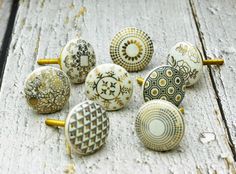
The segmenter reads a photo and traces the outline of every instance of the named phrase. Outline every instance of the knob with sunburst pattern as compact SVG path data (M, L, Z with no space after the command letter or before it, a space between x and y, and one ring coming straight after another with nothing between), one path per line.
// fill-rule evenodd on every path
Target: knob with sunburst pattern
M148 65L152 58L154 50L152 41L148 35L143 31L139 29L132 27L127 27L116 34L112 40L110 47L110 54L113 61L115 63L123 67L128 71L139 71L143 69Z

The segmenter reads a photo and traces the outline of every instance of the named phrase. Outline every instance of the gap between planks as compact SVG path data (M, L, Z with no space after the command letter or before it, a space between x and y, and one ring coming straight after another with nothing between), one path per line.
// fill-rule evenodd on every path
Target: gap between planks
M221 101L218 90L216 86L214 78L212 74L212 71L210 65L207 66L207 67L209 71L209 74L212 85L215 93L217 102L222 118L226 132L226 137L228 141L227 143L228 143L233 155L235 162L236 160L236 151L234 146L233 143L229 129L229 127L228 127ZM207 59L206 48L204 36L203 32L201 30L199 19L197 13L193 0L189 0L190 7L194 20L198 34L202 49L204 59Z
M2 44L0 51L0 92L1 90L2 80L4 72L7 59L9 47L11 42L12 34L14 27L15 22L15 18L17 13L19 2L18 0L13 0L13 3L12 3L10 15L8 19L7 25L4 36Z

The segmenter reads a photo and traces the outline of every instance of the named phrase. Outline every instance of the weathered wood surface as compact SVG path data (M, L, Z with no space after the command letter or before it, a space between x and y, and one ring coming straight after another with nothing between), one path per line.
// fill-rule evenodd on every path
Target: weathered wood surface
M236 53L236 29L235 25L236 21L236 0L219 1L215 0L211 1L201 1L199 0L194 3L199 21L200 25L200 30L202 33L203 42L205 47L207 51L210 56L214 54L219 57L223 57L225 59L225 63L223 67L212 66L212 73L216 87L218 92L219 102L222 107L223 114L227 123L228 128L230 132L233 143L234 149L236 145L236 104L235 100L236 92L236 78L235 73L236 63L235 59Z
M160 153L147 150L139 141L134 130L134 122L137 111L143 103L140 93L141 89L135 82L135 77L140 75L144 76L147 72L158 65L165 64L168 51L177 41L187 40L197 45L201 48L201 44L189 1L185 0L165 1L152 0L148 1L140 0L83 1L61 0L56 3L49 1L25 0L20 2L6 66L0 96L0 165L0 173L8 174L13 173L64 173L70 164L75 164L76 173L178 173L207 173L214 174L235 173L232 150L229 145L227 131L222 117L208 69L204 68L204 74L200 81L193 87L188 89L183 105L185 109L186 134L178 149L172 152ZM154 42L155 52L154 58L145 71L131 74L134 81L134 95L130 104L123 110L109 113L111 128L106 146L95 154L85 157L79 157L74 153L71 159L66 152L64 130L45 127L44 120L48 117L64 119L69 111L73 106L86 99L84 92L84 85L73 85L70 101L61 112L49 115L39 115L33 112L27 105L22 92L24 80L28 74L38 67L36 61L38 57L56 57L68 40L80 35L92 44L96 52L98 64L111 62L109 55L109 44L115 33L127 26L135 26L149 33ZM88 13L79 18L78 12L82 6L86 7ZM203 3L198 2L201 10L205 8ZM234 84L235 80L232 74L230 85ZM231 56L232 71L234 71L233 60ZM227 75L226 67L222 67ZM212 142L208 136L213 136ZM220 70L214 71L216 75Z
M1 25L0 30L0 47L1 47L3 40L4 36L7 26L8 21L10 14L11 10L12 0L0 0L0 27Z

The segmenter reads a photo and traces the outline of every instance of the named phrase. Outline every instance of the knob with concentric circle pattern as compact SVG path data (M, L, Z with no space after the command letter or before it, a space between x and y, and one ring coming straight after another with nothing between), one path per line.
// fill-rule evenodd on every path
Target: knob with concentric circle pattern
M157 151L167 151L176 148L179 144L182 139L185 130L185 126L182 115L176 106L171 103L167 101L161 100L153 100L144 104L140 109L137 116L135 123L135 128L138 136L142 143L148 148Z

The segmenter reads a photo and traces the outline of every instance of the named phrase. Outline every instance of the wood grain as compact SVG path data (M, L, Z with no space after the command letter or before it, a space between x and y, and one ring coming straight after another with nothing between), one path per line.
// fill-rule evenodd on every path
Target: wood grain
M140 86L135 83L136 76L143 76L154 67L165 64L168 51L176 42L186 40L201 46L197 30L192 14L189 1L185 0L168 1L154 0L145 1L141 0L116 0L86 1L58 0L56 4L51 1L21 0L19 6L15 26L4 75L0 97L0 143L0 173L8 174L13 173L65 173L69 164L74 164L76 173L141 173L217 173L221 174L235 172L232 153L227 138L227 134L207 68L204 69L203 78L193 87L188 89L183 104L185 111L186 134L178 149L167 153L159 153L148 150L139 141L134 130L134 123L137 111L143 103ZM127 26L135 26L149 33L154 42L155 54L149 66L144 71L131 74L134 82L134 95L132 101L125 109L115 112L109 112L111 128L106 146L100 151L90 156L83 157L73 154L71 159L66 153L65 140L63 129L50 128L45 126L44 121L46 117L64 119L71 108L86 99L84 92L84 85L73 85L70 101L61 112L49 115L39 115L33 112L27 105L22 92L24 80L30 72L39 67L36 63L38 57L56 57L68 40L80 35L92 44L97 56L97 64L111 63L109 52L109 44L115 33ZM78 15L80 7L86 7L87 12L84 16ZM216 136L210 141L203 141L209 133Z
M225 59L225 63L222 67L215 66L211 66L212 75L214 83L215 83L216 93L218 97L218 102L225 120L233 142L233 149L236 145L236 122L235 118L236 106L235 100L236 92L236 88L235 84L236 80L235 74L236 60L235 62L236 48L236 29L234 24L236 21L236 4L234 0L227 0L227 2L212 0L214 1L195 1L194 3L199 20L200 26L200 31L202 35L203 44L209 56L217 58L217 57Z
M10 0L0 0L0 27L1 25L0 30L0 48L1 46L3 41L3 37L4 37L6 31L7 25L11 10L12 1Z

